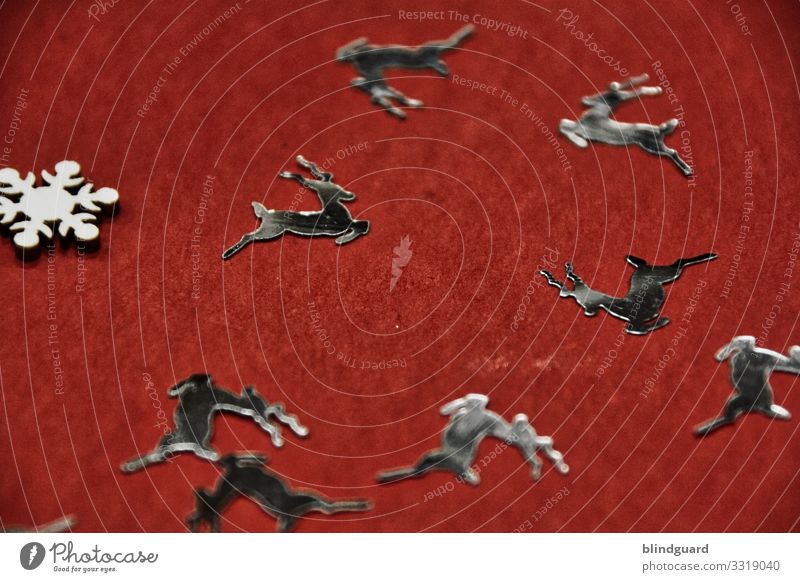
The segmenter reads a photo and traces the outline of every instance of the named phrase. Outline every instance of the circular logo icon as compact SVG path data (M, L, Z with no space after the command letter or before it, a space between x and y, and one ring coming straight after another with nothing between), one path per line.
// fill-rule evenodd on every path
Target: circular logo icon
M44 546L37 542L30 542L23 546L20 552L20 562L23 568L27 570L33 570L40 566L44 559L46 552Z

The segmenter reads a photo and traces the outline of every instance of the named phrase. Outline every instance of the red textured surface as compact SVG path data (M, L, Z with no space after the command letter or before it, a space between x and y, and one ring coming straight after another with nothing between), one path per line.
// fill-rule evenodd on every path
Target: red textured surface
M95 184L119 188L122 210L101 226L102 249L81 259L75 248L55 250L48 286L48 259L18 263L9 239L0 240L4 314L0 359L0 516L4 525L42 523L67 512L78 516L77 531L179 531L193 505L192 486L212 486L217 468L190 456L126 477L118 463L155 445L161 430L144 378L151 377L165 411L172 411L164 389L192 373L206 370L231 390L252 383L271 400L281 400L311 428L311 435L275 450L254 424L232 417L217 418L214 446L219 450L263 450L294 486L309 486L334 497L370 497L376 507L369 513L303 520L299 531L778 531L797 530L800 513L800 424L750 416L702 441L692 437L692 426L716 414L729 394L728 368L713 361L713 352L736 334L761 335L767 346L782 351L800 339L797 327L800 265L785 276L798 226L798 5L792 2L738 2L751 34L746 35L725 3L571 3L576 25L632 73L654 72L652 61L661 61L678 102L664 96L625 106L621 120L662 122L683 107L686 123L667 142L680 148L684 132L698 176L690 183L670 164L638 150L601 146L581 151L558 136L571 168L565 171L542 129L521 111L524 102L556 133L560 117L577 117L581 98L620 76L557 21L557 10L523 2L458 2L463 15L479 14L523 27L527 39L477 24L473 39L446 58L452 73L499 88L495 95L470 90L423 71L393 84L428 105L399 123L348 86L354 70L331 60L337 47L366 34L373 42L414 44L447 36L463 23L447 18L419 23L398 18L398 11L418 9L403 2L240 2L240 10L187 52L144 117L136 116L164 67L233 2L118 3L91 19L89 1L41 3L5 2L0 10L0 131L6 137L20 90L29 92L5 165L38 172L65 158L79 161ZM483 469L481 487L460 486L428 501L429 492L453 480L445 473L380 488L373 482L376 471L409 463L438 443L440 404L468 392L487 393L493 409L507 416L526 411L541 434L551 434L573 470L566 477L549 470L535 485L514 450L501 454ZM557 273L570 258L583 278L606 292L624 294L630 270L623 258L630 252L660 263L713 250L719 260L690 268L670 288L664 312L674 323L646 337L627 336L603 376L595 374L622 332L622 323L603 314L589 319L549 287L535 287L524 321L513 331L512 320L546 249L557 249ZM369 235L339 249L330 239L289 238L253 246L223 265L219 253L255 225L250 200L287 209L298 189L276 177L300 153L321 163L331 157L337 181L360 196L349 208L373 224ZM225 531L272 531L275 521L241 500L226 514ZM773 377L776 401L800 416L800 394L795 377ZM408 234L414 255L390 293L392 250ZM753 150L754 211L744 223L745 152ZM404 368L377 370L346 367L338 353L358 362L405 359ZM312 325L308 303L313 301L336 354L327 354ZM700 280L705 282L685 337L675 337ZM676 338L674 350L647 398L642 388ZM769 321L781 281L792 285L773 323ZM734 257L740 225L750 226L738 266ZM570 492L536 520L533 515L565 486ZM213 174L213 193L202 211L202 183ZM55 391L55 362L63 368L63 395ZM193 251L202 279L193 299ZM364 142L362 151L337 157L337 151ZM314 193L305 193L299 208L314 209ZM201 232L193 250L195 219ZM519 102L503 102L502 89ZM486 441L480 458L496 445Z

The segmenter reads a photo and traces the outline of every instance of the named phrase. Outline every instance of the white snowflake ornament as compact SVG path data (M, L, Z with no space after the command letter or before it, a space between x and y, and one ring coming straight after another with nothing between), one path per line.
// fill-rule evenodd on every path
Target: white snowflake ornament
M80 172L80 166L77 162L65 160L55 164L55 176L44 169L41 173L45 185L35 187L35 175L29 171L23 180L18 171L12 168L0 168L0 224L11 224L9 230L16 233L13 240L19 250L34 250L40 242L41 234L47 239L52 239L54 235L53 226L58 223L57 230L62 237L67 237L72 232L77 240L83 242L93 242L99 238L99 229L94 223L102 207L115 204L119 198L117 190L105 187L93 192L93 183L86 183ZM82 209L89 212L75 212ZM71 193L78 187L77 193Z

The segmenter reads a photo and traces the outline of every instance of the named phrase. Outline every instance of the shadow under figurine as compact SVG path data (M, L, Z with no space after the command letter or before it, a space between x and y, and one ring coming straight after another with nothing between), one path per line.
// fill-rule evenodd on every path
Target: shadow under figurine
M273 419L287 426L297 435L302 437L308 435L308 429L300 424L296 416L285 413L283 405L279 403L270 404L252 387L245 387L240 395L236 395L214 384L211 376L206 374L195 374L168 390L168 396L179 400L173 415L174 427L169 434L164 435L155 449L146 454L123 463L120 468L126 473L135 472L151 464L162 462L180 452L190 452L201 458L211 461L219 460L219 453L209 445L213 432L213 417L220 412L231 412L251 418L270 436L274 446L281 447L284 441L279 426L273 423Z
M221 532L220 518L225 509L237 498L241 496L249 498L260 506L263 511L277 519L276 530L282 532L292 531L298 519L311 512L320 512L328 515L341 512L362 512L371 509L370 501L363 500L327 500L316 492L304 490L291 490L273 473L264 467L268 459L262 455L229 454L218 461L224 472L218 481L214 492L199 488L195 490L196 500L196 510L186 520L191 531L195 532L200 529L201 524L206 523L212 532Z
M681 158L676 150L665 145L664 138L674 132L679 123L677 119L673 118L657 126L644 123L633 123L619 122L611 118L617 107L627 101L644 96L656 96L662 94L662 88L649 86L633 88L650 79L646 73L622 83L612 82L607 91L582 98L582 104L589 108L577 121L562 119L560 123L560 132L581 149L588 147L588 141L594 141L612 145L638 145L649 153L670 158L686 177L691 177L693 169Z
M453 473L462 480L474 486L480 483L480 477L473 468L480 443L487 437L497 438L518 449L531 467L531 476L535 481L541 477L542 462L536 453L540 449L560 473L565 474L569 471L568 465L564 463L562 454L553 448L552 437L537 435L526 414L516 414L511 425L497 414L486 409L489 400L487 396L480 394L469 394L465 397L445 404L440 410L441 415L451 416L442 434L442 448L427 452L414 465L380 473L376 478L379 483L388 483L411 477L420 477L431 471L445 471Z
M422 101L410 98L388 84L384 77L384 70L388 68L423 69L429 68L446 77L450 72L441 57L443 52L454 49L473 33L474 27L467 25L445 40L432 41L417 47L410 47L399 45L372 45L363 37L355 40L339 49L336 55L337 60L341 62L351 62L361 76L351 80L351 85L370 95L372 103L383 108L389 113L401 119L407 118L405 112L393 104L393 100L406 107L421 107Z
M319 197L322 207L321 211L287 211L266 209L260 202L253 202L252 206L256 216L261 222L256 230L243 236L240 241L225 251L222 255L223 260L227 260L250 243L277 238L287 232L304 236L333 236L338 237L335 242L339 245L345 244L369 232L369 221L354 221L349 211L342 203L356 200L356 195L333 182L334 174L320 169L317 165L301 156L297 156L297 161L300 166L309 170L315 179L309 179L302 175L285 171L279 174L280 178L295 180L305 188L314 191Z
M573 298L584 310L586 316L595 316L601 308L614 317L627 321L624 332L635 335L644 335L667 325L670 320L666 317L659 317L666 295L663 285L670 283L678 278L685 267L715 259L718 256L710 252L696 257L679 259L670 265L662 266L649 265L645 260L630 255L625 259L635 269L631 277L629 290L624 298L613 297L591 289L574 271L571 263L565 263L566 277L574 286L570 289L565 282L558 281L548 270L539 270L540 274L545 277L550 285L557 287L561 298Z
M800 346L791 346L788 357L771 350L756 347L756 339L752 336L737 336L715 354L715 358L719 363L729 359L731 382L736 393L729 398L720 417L710 420L695 429L697 436L705 436L721 427L734 423L739 416L746 413L757 412L770 418L788 421L792 416L786 409L775 404L773 392L769 382L770 375L776 371L800 375Z

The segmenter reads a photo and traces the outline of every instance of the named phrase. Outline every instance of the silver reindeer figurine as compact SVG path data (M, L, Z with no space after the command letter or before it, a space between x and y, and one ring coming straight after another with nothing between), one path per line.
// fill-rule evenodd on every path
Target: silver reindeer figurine
M269 240L281 236L286 232L304 236L337 236L335 243L341 245L369 232L369 221L354 221L349 211L342 203L356 200L356 195L333 182L334 175L320 169L317 165L301 156L297 156L297 161L300 166L309 170L315 179L309 179L302 175L285 171L279 174L280 178L295 180L305 188L316 192L320 199L323 208L319 211L307 212L282 211L268 209L258 202L252 203L255 214L261 221L260 226L254 231L243 236L240 241L224 252L222 256L223 260L227 260L251 242Z
M507 423L502 417L487 409L489 398L481 394L470 394L446 404L439 410L442 415L450 416L450 420L442 435L442 448L426 452L415 465L380 473L377 478L378 482L387 483L411 477L419 477L433 470L450 472L471 485L478 485L481 480L473 468L479 445L488 436L500 439L517 448L531 467L532 479L537 480L541 477L542 462L536 453L539 449L553 462L556 469L564 475L570 470L560 453L553 448L553 441L551 437L537 435L525 414L516 415L512 424Z
M391 68L422 69L430 68L442 76L447 76L450 72L441 57L442 52L453 49L471 35L474 28L467 25L445 40L428 42L418 47L410 47L399 45L372 45L363 37L355 40L337 50L336 59L342 62L351 62L355 68L362 76L353 79L350 84L370 95L372 103L384 108L387 112L401 119L407 118L405 112L393 104L393 100L407 107L420 107L423 103L419 100L410 98L388 84L384 78L384 69Z
M309 430L300 424L297 418L284 412L283 405L278 403L270 404L252 387L245 387L238 396L214 384L211 376L206 374L196 374L168 389L168 396L179 400L173 416L174 428L169 434L164 435L155 449L151 452L123 463L121 467L123 472L130 473L137 471L151 464L163 462L177 453L190 452L201 458L211 461L219 460L219 453L210 446L210 440L213 433L213 417L220 412L231 412L251 418L270 436L274 446L281 447L284 442L280 428L273 423L273 418L287 426L298 436L306 436Z
M685 267L715 259L717 255L709 253L694 257L677 259L673 264L660 266L648 264L646 260L631 255L627 256L627 262L635 268L631 277L629 289L625 297L618 298L593 290L574 271L571 263L565 263L566 280L572 283L572 289L566 283L558 280L546 269L538 272L544 276L549 284L559 289L559 298L573 298L584 310L585 316L595 316L601 308L611 315L627 322L625 332L634 335L644 335L669 324L669 318L659 316L666 297L666 293L663 286L677 279Z
M588 140L614 145L638 145L649 153L670 158L687 177L692 176L693 170L678 154L676 150L665 145L664 138L672 133L678 125L678 120L673 118L657 126L651 124L618 122L611 117L618 106L627 101L642 96L656 96L662 93L661 87L646 86L634 88L650 79L646 73L636 77L632 77L624 83L612 82L608 91L582 98L582 104L589 108L577 121L562 119L560 123L560 132L580 148L588 148Z
M696 435L705 436L723 426L733 424L742 413L757 412L771 418L788 421L792 416L785 408L774 404L772 388L769 383L769 377L773 371L785 372L800 375L800 346L791 346L788 357L771 350L756 347L756 339L752 336L737 336L728 344L720 349L714 357L720 363L729 358L731 382L736 393L729 398L720 417L711 420L696 428Z

